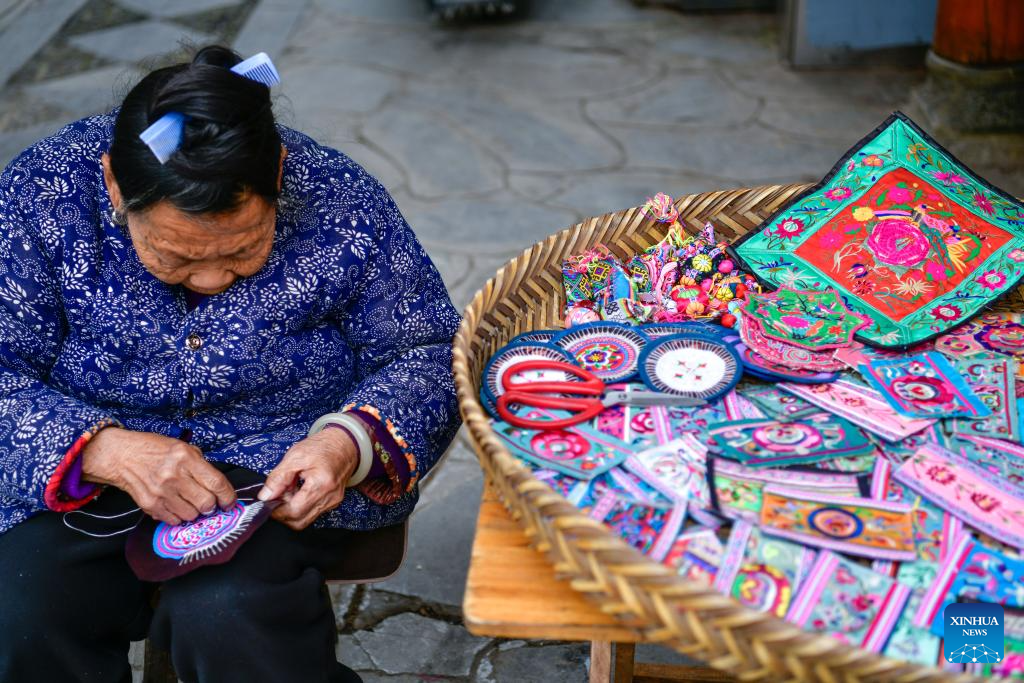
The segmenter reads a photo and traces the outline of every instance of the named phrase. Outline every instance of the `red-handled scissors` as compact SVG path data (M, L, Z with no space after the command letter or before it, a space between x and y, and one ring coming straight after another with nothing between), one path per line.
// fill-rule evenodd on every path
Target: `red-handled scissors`
M539 359L522 361L509 366L502 377L502 387L504 391L497 399L497 410L501 419L516 427L542 430L561 429L590 420L607 408L618 405L650 406L655 405L692 406L705 404L704 400L648 391L605 391L606 386L600 379L590 372L570 363ZM569 417L558 419L523 418L510 411L510 405L518 405L572 412ZM512 378L521 373L539 370L559 371L568 376L577 377L580 381L527 381L513 382Z

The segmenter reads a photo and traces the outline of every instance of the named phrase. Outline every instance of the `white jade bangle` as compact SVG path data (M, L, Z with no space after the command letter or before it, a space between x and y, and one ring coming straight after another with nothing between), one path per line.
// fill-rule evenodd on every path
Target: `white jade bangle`
M373 458L373 448L368 434L364 425L357 419L350 415L342 413L330 413L320 417L309 430L308 435L310 436L321 431L329 424L335 424L345 428L355 440L359 451L359 463L356 469L346 484L346 487L353 487L361 483L366 477L371 469Z

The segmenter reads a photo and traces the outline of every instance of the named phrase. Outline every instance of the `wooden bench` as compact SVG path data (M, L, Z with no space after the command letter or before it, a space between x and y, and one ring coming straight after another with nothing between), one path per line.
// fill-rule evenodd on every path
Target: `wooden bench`
M495 489L489 484L485 487L479 513L463 607L465 623L469 631L478 636L579 641L591 641L590 683L662 683L670 681L697 681L720 683L736 680L726 674L710 668L678 665L635 663L635 645L644 641L642 631L621 624L616 618L601 611L598 607L557 577L548 559L531 547L520 527L509 515L498 499Z

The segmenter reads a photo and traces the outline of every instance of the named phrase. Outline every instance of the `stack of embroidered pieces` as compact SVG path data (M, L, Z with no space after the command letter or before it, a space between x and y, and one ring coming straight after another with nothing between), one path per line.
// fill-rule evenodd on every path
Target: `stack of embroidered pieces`
M711 225L695 236L685 237L670 199L658 195L645 206L649 216L667 225L663 242L625 261L600 246L563 264L567 329L524 333L494 355L484 373L481 398L501 439L541 480L645 554L752 607L874 652L913 662L1006 675L1024 672L1024 601L1024 451L1017 395L1024 395L1024 324L1017 313L999 312L992 305L1020 282L1024 260L1024 207L973 174L902 114L896 113L850 151L822 182L792 200L755 230L731 245L717 242ZM1007 658L998 663L945 665L941 656L942 610L951 602L996 602L1006 609Z

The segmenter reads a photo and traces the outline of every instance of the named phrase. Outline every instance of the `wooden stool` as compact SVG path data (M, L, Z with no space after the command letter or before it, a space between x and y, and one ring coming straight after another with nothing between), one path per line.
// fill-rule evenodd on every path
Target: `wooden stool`
M489 482L485 487L478 519L463 607L466 627L473 635L494 637L583 641L591 641L590 683L661 683L671 681L697 681L720 683L736 680L714 669L693 666L635 663L635 643L644 642L643 632L623 624L616 618L603 612L580 593L572 589L568 582L557 578L552 566L545 556L531 548L519 525L510 517L498 498L495 490Z

